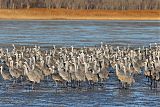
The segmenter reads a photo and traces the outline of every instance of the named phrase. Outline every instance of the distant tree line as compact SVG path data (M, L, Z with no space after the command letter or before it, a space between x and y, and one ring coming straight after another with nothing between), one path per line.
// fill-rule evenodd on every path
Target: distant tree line
M0 8L6 8L10 9L25 8L57 8L74 9L98 9L115 10L147 10L147 9L151 10L156 9L160 9L160 0L0 0Z

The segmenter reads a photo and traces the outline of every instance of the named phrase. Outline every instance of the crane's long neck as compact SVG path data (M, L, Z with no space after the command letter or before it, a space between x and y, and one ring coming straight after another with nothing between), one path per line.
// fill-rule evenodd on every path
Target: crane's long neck
M77 60L78 65L80 65L80 57L78 55Z
M10 66L13 70L13 60L11 60L10 62Z
M131 62L130 64L129 62L128 66L129 72L130 70Z
M0 69L1 75L3 71L3 66L1 66Z
M146 48L145 53L147 56L148 52L148 48Z
M94 66L94 70L97 70L97 61L95 60Z
M66 61L65 68L66 71L68 71L69 63L70 62Z
M51 56L49 54L47 63L50 64L51 60Z
M17 69L19 64L17 60L16 65L16 67Z
M16 51L15 56L16 56L16 60L17 62L19 58L18 57L18 53Z
M148 70L147 63L145 63L144 70L147 71Z
M35 68L35 65L33 63L32 65L32 70L36 69Z
M33 62L34 65L36 61L35 56L34 55L32 58Z
M7 56L8 54L8 47L6 50Z
M82 60L84 63L84 59L85 55L82 51L81 58L82 56Z
M86 62L84 63L85 67L85 73L88 72L88 67Z
M44 62L43 58L40 62L40 66L43 67L44 67Z
M73 54L74 51L74 47L72 46L71 46L72 50L71 48Z
M26 65L24 65L24 72L26 76L29 72Z
M126 74L126 67L124 65L124 70L123 68L124 71L125 76Z
M118 69L119 71L118 66L118 64L115 65L116 69L116 74L120 73L119 72Z
M102 59L102 68L106 67L105 66L104 59Z
M74 62L74 67L76 73L78 68L78 67L76 63L77 62Z
M29 58L29 64L31 67L32 62L32 58Z
M126 56L124 60L125 66L127 66L127 58Z

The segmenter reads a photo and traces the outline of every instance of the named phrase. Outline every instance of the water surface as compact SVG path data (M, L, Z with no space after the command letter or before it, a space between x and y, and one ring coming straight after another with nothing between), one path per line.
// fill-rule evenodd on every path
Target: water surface
M60 46L70 46L72 45L77 47L90 46L94 46L99 44L102 42L114 45L125 45L129 44L133 46L138 46L147 45L150 43L160 43L160 21L67 21L61 20L59 21L0 21L0 45L5 45L14 43L18 45L33 45L37 44L43 46L51 46L54 44ZM128 89L121 89L119 83L115 74L111 74L110 79L106 81L104 87L96 87L93 89L80 88L82 89L61 88L56 91L54 81L46 82L42 82L36 85L34 90L29 90L30 85L25 85L17 84L14 88L12 85L12 81L7 82L2 80L0 75L0 106L24 106L44 106L67 107L65 106L74 107L94 107L119 106L136 107L134 106L147 107L156 106L160 105L160 82L157 89L151 89L147 80L143 75L136 76L136 82L133 86Z
M126 44L135 45L148 45L149 43L160 42L160 22L158 21L71 21L62 20L58 21L0 21L0 43L3 44L10 44L15 43L21 45L33 45L38 44L44 46L52 46L53 44L63 46L69 46L73 45L78 47L87 46L93 46L97 45L101 42L111 44L128 45Z

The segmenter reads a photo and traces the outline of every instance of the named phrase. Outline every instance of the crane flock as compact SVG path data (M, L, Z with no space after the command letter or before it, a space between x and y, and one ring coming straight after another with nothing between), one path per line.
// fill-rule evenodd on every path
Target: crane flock
M150 81L152 86L157 87L157 84L160 80L160 47L157 43L148 45L150 47L133 48L128 46L115 46L108 45L101 43L100 47L90 47L76 48L72 46L68 48L64 47L57 47L54 45L49 49L45 49L38 46L31 47L21 46L16 46L12 43L12 48L8 49L0 48L0 73L2 78L6 81L13 81L13 85L18 81L22 82L26 81L32 83L32 89L34 88L34 84L38 84L44 80L51 80L55 83L58 88L59 83L67 87L81 87L85 84L90 87L94 87L96 84L101 85L110 78L112 78L110 74L114 73L121 84L122 87L125 88L129 87L136 82L139 82L134 78L138 75L144 75Z

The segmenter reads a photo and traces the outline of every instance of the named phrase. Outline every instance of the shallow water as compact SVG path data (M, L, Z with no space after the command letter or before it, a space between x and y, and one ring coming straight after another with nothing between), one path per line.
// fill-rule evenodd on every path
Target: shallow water
M70 88L58 88L57 91L52 81L48 82L40 82L42 83L36 85L34 90L29 89L31 84L26 85L17 84L13 87L11 82L3 83L3 79L1 84L0 82L0 106L23 106L46 106L67 107L65 106L74 107L96 107L117 106L127 106L131 107L140 106L145 107L158 106L160 103L160 84L157 84L159 88L153 89L150 88L149 84L145 78L141 75L137 76L135 79L137 80L135 84L131 87L128 89L122 89L119 83L119 82L115 76L115 74L111 74L111 75L110 79L106 81L104 87L95 87L94 89L90 89L84 88L86 87L76 89Z
M156 42L160 43L160 22L158 21L71 21L61 20L59 21L0 21L0 44L8 44L15 43L21 45L33 45L38 44L44 46L52 46L53 44L63 46L69 46L73 45L78 47L87 46L93 46L97 45L101 42L112 44L125 45L129 44L132 45L149 45L147 44Z
M54 44L61 46L68 46L72 45L77 47L88 46L92 46L99 45L101 41L109 44L116 45L125 45L129 44L134 46L138 46L147 45L155 42L160 43L160 22L156 21L66 21L60 20L62 21L0 21L0 45L10 44L14 43L18 45L33 45L38 44L42 46L51 46ZM24 83L26 85L16 84L14 88L11 81L4 82L0 75L0 106L35 106L46 106L67 107L65 106L74 107L94 107L119 106L136 107L134 106L147 107L156 106L160 105L160 82L157 89L151 89L147 80L143 75L138 75L136 78L136 83L128 89L121 89L118 81L114 74L111 74L110 79L106 81L104 87L96 87L93 89L82 88L78 89L64 88L58 88L56 93L55 85L52 81L48 82L42 82L36 85L34 90L30 90L30 84Z

